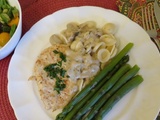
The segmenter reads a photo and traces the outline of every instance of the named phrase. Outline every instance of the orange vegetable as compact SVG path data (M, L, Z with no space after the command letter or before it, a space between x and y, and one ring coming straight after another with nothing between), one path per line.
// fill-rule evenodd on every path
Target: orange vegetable
M17 18L13 18L8 24L10 26L15 25L13 24L18 25L19 19L19 17L15 17Z
M0 46L2 47L9 41L10 37L9 33L5 32L1 32L3 33L0 33Z

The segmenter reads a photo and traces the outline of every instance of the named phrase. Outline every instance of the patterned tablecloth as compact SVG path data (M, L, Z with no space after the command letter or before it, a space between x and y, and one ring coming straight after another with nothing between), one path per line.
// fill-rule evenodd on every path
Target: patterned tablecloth
M153 6L155 0L117 0L117 2L116 3L119 9L119 13L120 12L131 19L132 20L142 26L142 7L147 7L145 6L149 7ZM155 17L156 28L158 33L158 37L160 37L160 29L157 22L156 18ZM158 3L160 7L160 0L156 0Z
M22 34L23 35L29 30L32 25L42 18L54 12L64 8L76 6L82 6L86 5L103 7L104 8L111 9L117 11L119 10L116 4L116 0L75 0L19 0L20 3L22 8L22 16L23 20L22 25L23 29ZM0 60L0 120L16 120L16 118L13 110L10 104L8 96L7 87L8 80L7 77L7 73L10 60L13 54L12 52L9 56L2 60ZM18 73L15 73L15 75L18 75ZM19 97L21 97L20 95Z

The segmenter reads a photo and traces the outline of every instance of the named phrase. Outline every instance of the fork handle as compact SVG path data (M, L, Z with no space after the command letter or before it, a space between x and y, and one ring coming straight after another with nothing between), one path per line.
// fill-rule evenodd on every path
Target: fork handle
M157 47L160 53L160 40L157 38L152 38L151 36L151 39L155 44Z

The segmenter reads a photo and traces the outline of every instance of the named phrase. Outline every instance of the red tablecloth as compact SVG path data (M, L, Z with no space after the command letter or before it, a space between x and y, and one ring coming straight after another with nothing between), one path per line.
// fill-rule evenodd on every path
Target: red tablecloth
M83 5L97 6L118 11L118 9L116 5L116 0L19 0L20 3L22 8L22 16L23 20L22 25L23 29L22 34L23 35L29 30L31 26L39 20L47 15L64 8L76 6L85 6ZM0 120L16 120L16 118L13 110L10 104L8 96L7 85L8 81L7 77L7 73L10 60L13 54L12 52L9 56L2 60L0 60ZM15 73L15 75L18 75L18 73ZM19 100L21 97L22 96L19 96Z

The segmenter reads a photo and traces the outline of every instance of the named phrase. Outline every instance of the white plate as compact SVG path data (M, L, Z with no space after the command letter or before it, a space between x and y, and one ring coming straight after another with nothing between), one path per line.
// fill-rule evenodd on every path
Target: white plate
M49 42L49 37L54 33L58 33L65 28L67 23L73 21L80 22L84 22L89 20L93 20L97 22L100 27L107 22L111 22L115 24L118 28L116 35L117 38L120 39L120 44L121 48L125 46L129 42L133 42L135 47L129 52L131 65L137 64L141 68L139 73L144 77L144 82L138 87L129 93L119 101L116 105L107 115L104 119L111 120L154 120L159 111L160 105L160 97L159 93L160 89L160 55L155 45L151 41L149 37L145 31L138 25L126 17L121 14L114 11L97 7L84 6L82 7L74 7L61 10L50 15L44 18L35 24L23 37L18 45L12 58L9 66L8 75L8 92L10 101L13 108L15 112L16 117L20 120L51 120L51 118L45 111L42 104L37 95L35 86L33 82L27 80L32 73L34 63L37 57L42 50L50 45Z

